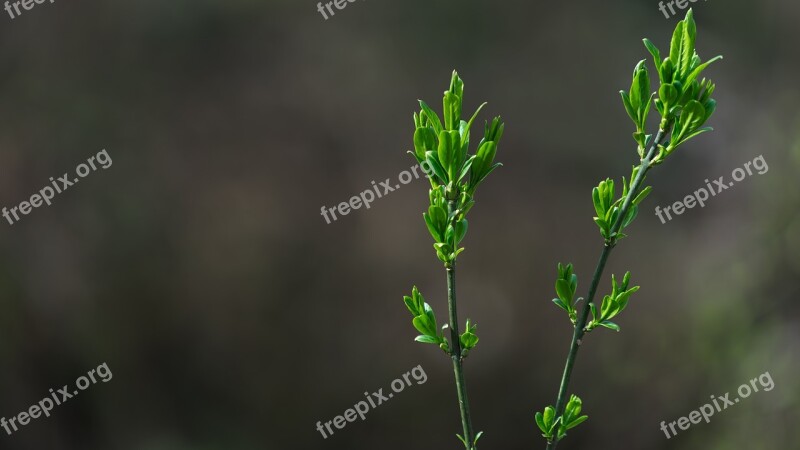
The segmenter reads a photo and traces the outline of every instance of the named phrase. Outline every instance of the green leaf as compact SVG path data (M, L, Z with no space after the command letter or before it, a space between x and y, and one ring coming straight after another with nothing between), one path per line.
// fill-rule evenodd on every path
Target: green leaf
M487 103L483 102L477 109L473 115L467 123L465 130L465 132L469 132L474 121L480 112L484 107Z
M441 342L441 338L429 335L420 335L415 338L415 341L423 343L438 344Z
M702 105L704 106L706 113L703 122L705 123L713 114L716 109L716 102L714 99L710 99L704 103L706 104Z
M544 410L543 421L547 429L546 433L549 435L552 435L552 432L557 423L555 416L555 409L551 406L547 406Z
M645 64L645 60L641 60L637 66L638 70L636 75L639 92L638 94L639 98L638 107L639 124L642 125L641 117L648 106L650 97L650 84L649 75Z
M466 161L463 165L460 173L457 180L459 182L461 182L471 170L471 167L474 162L477 156L473 155L472 156L471 155Z
M638 122L637 113L632 106L629 95L623 90L619 90L624 107L627 113L631 119L638 127L639 123Z
M468 223L466 219L463 219L455 223L455 245L458 245L462 241L465 236L467 232L468 227Z
M601 321L599 325L613 330L619 332L620 328L616 323L609 321L605 320L607 321Z
M601 196L600 187L595 187L592 191L592 199L596 214L599 218L605 217L606 210Z
M493 141L499 143L504 131L504 124L499 116L493 118L491 125L486 121L485 128L485 132L483 141Z
M568 424L566 426L567 431L568 430L573 428L588 419L588 415L584 415L577 418Z
M614 312L616 305L614 301L614 298L609 295L605 295L601 303L600 314L600 321L610 318Z
M626 214L625 220L623 221L622 228L625 228L630 225L636 217L638 213L638 207L634 205L632 205Z
M477 343L478 343L479 339L476 335L470 332L464 332L460 337L460 342L463 348L467 350L474 348Z
M604 220L598 217L594 217L594 221L598 226L601 232L601 235L605 238L609 238L608 234L610 230L609 227L608 223Z
M473 163L473 172L475 177L479 179L483 178L489 169L493 162L497 151L497 145L495 141L484 141L479 147L476 153L476 162Z
M662 102L667 105L674 105L679 95L678 91L673 84L662 84L659 89L659 97Z
M698 135L709 131L713 131L713 128L709 127L704 127L690 133L684 137L682 139L680 143L681 144Z
M698 128L703 122L706 116L706 112L704 106L695 100L690 100L684 107L681 113L681 123L688 127L687 131L691 132Z
M630 96L630 104L633 109L637 111L640 107L642 99L641 93L640 78L638 75L641 65L643 61L640 61L637 65L634 70L632 82L629 94Z
M423 306L425 314L428 318L430 324L433 331L427 334L433 335L437 335L437 322L432 308L427 303L423 303Z
M536 412L535 417L535 421L536 423L539 427L541 431L547 435L548 433L548 427L547 427L542 414L541 412Z
M702 72L706 68L715 61L723 59L723 56L719 55L696 67L688 76L686 82L689 83L697 79L697 78Z
M431 323L429 317L423 314L424 315L419 315L412 320L412 324L418 331L424 335L437 335L437 329L435 323Z
M428 213L423 213L424 220L427 228L429 232L436 242L442 242L443 238L441 234L436 225Z
M554 298L552 301L558 306L568 312L570 312L570 308L559 298Z
M652 98L656 95L654 92L648 94L645 100L645 102L640 109L639 114L640 114L639 121L642 129L645 129L648 115L652 105ZM649 80L647 82L648 89L650 85Z
M405 305L408 308L412 315L416 316L420 314L421 313L417 308L416 304L414 300L412 297L406 296L403 297Z
M674 76L675 74L675 66L670 58L665 58L662 63L661 67L662 83L672 83L676 81Z
M481 182L484 179L492 172L497 168L503 166L503 164L498 162L499 163L494 163L486 172L481 178Z
M661 68L661 58L659 49L648 39L644 38L643 40L644 44L653 57L654 61L654 65L659 73Z
M570 286L568 281L563 279L557 279L555 286L558 296L564 303L568 304L572 304L572 300L575 293L571 291Z
M440 231L444 228L447 222L447 213L444 207L440 206L438 205L431 205L428 210L428 212L433 222Z
M630 289L623 292L618 295L617 300L619 307L619 311L622 311L627 305L628 301L632 294L638 291L640 287L636 286Z
M456 121L460 120L460 106L461 102L458 95L450 91L445 91L443 98L444 129L451 130L456 129L455 125Z
M683 38L684 30L684 21L682 20L677 23L677 24L672 37L670 47L670 54L669 59L673 68L679 73L680 64L681 46Z
M442 129L442 125L440 120L437 114L423 101L419 99L419 103L424 113L437 136L441 133Z
M423 128L417 128L415 131L414 136L415 156L421 160L425 160L425 151L436 149L436 136L431 127L425 127Z
M635 206L638 205L649 195L652 190L652 186L647 186L639 192L639 193L634 199L631 204Z
M437 155L444 170L452 177L448 179L452 179L453 172L452 167L454 165L456 157L455 153L459 145L458 140L453 138L458 136L458 131L442 131L439 135L439 143Z
M688 75L690 68L690 63L692 58L695 53L696 25L693 16L693 10L690 8L687 13L684 20L684 27L681 45L679 72L683 75Z
M467 450L470 450L469 446L466 441L465 438L460 435L461 434L456 434L456 435L459 439L464 445Z
M449 180L447 173L439 161L436 152L430 151L426 151L426 160L431 169L431 170L438 179L441 184L447 184Z

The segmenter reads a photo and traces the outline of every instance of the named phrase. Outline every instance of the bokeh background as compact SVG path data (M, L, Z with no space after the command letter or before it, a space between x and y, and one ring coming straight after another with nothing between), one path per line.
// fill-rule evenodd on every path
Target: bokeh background
M465 111L489 101L480 121L501 113L507 125L497 158L505 164L480 189L458 268L460 318L477 321L481 342L465 363L475 428L485 431L481 449L544 448L532 415L554 400L572 328L551 301L557 262L574 262L584 293L601 248L589 190L602 178L627 175L637 156L617 90L627 89L635 62L649 57L640 39L649 36L664 52L677 17L665 18L654 1L552 2L356 1L325 21L312 1L60 1L43 3L13 20L0 16L0 206L13 207L105 147L114 162L14 224L0 223L0 415L9 418L105 361L114 379L95 386L10 436L0 432L0 449L165 450L224 449L420 449L461 448L454 435L460 428L451 365L436 347L418 344L402 299L416 283L442 319L445 315L445 278L420 215L427 204L427 183L420 179L328 225L319 213L412 166L412 115L419 97L437 107L454 68L466 82ZM655 189L612 257L605 276L630 270L641 288L619 320L623 332L596 331L584 342L571 383L590 417L558 447L565 449L798 449L800 411L800 191L800 91L797 86L800 3L788 0L729 2L693 2L699 29L698 50L703 58L725 54L707 73L718 83L714 132L692 140L647 178ZM761 154L770 168L664 225L652 213ZM419 364L429 377L325 440L315 428ZM767 371L776 385L667 440L658 428Z

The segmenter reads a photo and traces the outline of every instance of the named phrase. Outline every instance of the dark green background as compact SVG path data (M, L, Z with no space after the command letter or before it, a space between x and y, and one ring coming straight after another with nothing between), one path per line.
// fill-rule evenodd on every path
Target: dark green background
M476 428L485 431L481 449L544 448L532 415L554 400L571 330L564 314L551 303L557 262L574 262L584 294L602 244L592 217L590 190L601 178L627 175L637 156L617 90L627 89L635 62L648 56L640 38L649 36L664 52L677 18L665 19L655 1L549 2L357 1L325 22L313 1L60 1L39 5L13 21L0 13L0 204L11 208L104 147L114 162L12 226L0 225L0 416L10 417L105 361L115 375L11 436L0 433L0 449L458 449L459 420L450 364L437 348L418 344L402 299L416 283L442 319L445 315L445 278L420 215L427 204L426 181L419 180L327 226L319 207L334 205L411 166L412 114L420 97L438 108L452 69L458 69L466 84L465 111L489 101L480 121L501 113L507 125L497 158L505 164L480 189L459 265L460 314L477 322L481 342L466 362L466 375ZM609 263L602 289L608 290L610 274L631 270L640 289L619 320L622 333L600 330L587 337L570 388L582 397L589 421L574 430L558 449L790 449L798 443L800 312L800 158L797 1L694 2L701 57L726 56L706 72L717 82L718 109L710 123L717 131L692 140L647 178L655 189ZM420 363L429 377L325 441L314 428L318 420L327 421ZM769 370L776 388L756 395L667 441L659 427ZM652 213L762 154L770 168L664 225Z

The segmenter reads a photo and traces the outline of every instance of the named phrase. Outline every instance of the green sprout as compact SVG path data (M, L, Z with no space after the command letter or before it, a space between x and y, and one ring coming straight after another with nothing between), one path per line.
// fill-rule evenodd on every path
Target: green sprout
M703 63L695 50L696 26L691 8L683 20L678 23L673 34L669 56L662 60L658 48L646 38L644 45L652 55L661 85L656 92L651 89L648 71L644 59L635 66L630 91L620 91L624 108L636 127L633 136L641 163L633 167L630 179L622 178L622 193L618 198L613 179L602 180L592 191L592 200L596 214L594 218L604 242L603 249L588 290L587 299L579 312L576 306L583 298L576 299L577 277L571 264L558 266L555 304L566 311L574 330L555 406L548 406L541 412L536 413L535 420L547 442L547 450L554 450L567 431L587 419L580 415L582 404L576 395L567 396L570 378L581 342L586 333L598 327L620 331L620 326L610 321L623 311L639 286L629 287L630 272L626 272L620 284L612 275L612 292L603 297L599 309L593 301L610 253L615 246L626 235L621 232L630 225L637 216L638 206L651 191L651 187L641 187L647 172L664 161L678 147L690 139L712 129L703 126L716 109L716 102L711 97L716 86L709 80L699 78L704 70L721 55ZM653 103L661 117L656 135L646 134L647 119Z
M457 435L467 450L474 450L482 432L475 434L472 426L463 368L463 360L479 341L476 331L477 326L467 318L464 334L459 334L455 282L456 258L465 249L459 246L467 232L468 224L466 216L475 203L473 198L477 188L500 163L494 162L498 144L503 134L504 125L498 116L485 124L484 133L474 154L468 154L472 124L485 104L480 105L468 121L461 120L464 83L454 70L449 88L443 96L443 120L424 102L420 100L421 111L414 114L414 151L410 152L426 172L431 184L429 195L430 205L422 217L433 240L435 253L446 269L447 277L449 322L439 329L432 307L426 302L415 285L411 295L403 298L413 317L412 324L420 334L415 341L438 345L452 360L455 376L463 433ZM449 327L450 339L444 333Z

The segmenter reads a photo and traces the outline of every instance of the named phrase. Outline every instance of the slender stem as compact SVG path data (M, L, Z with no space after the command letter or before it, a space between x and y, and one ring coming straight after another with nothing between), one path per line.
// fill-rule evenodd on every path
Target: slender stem
M567 399L567 393L572 371L582 339L585 333L585 327L594 297L608 258L617 241L616 235L620 230L623 221L633 200L638 193L641 184L645 177L646 172L650 169L651 162L657 148L667 133L660 128L645 158L641 160L641 165L636 177L633 181L620 209L619 216L612 226L610 234L611 238L606 241L591 282L587 297L575 326L557 398L555 409L555 418L563 415ZM555 450L559 439L555 436L550 440L548 440L546 450Z
M469 405L467 395L466 385L464 377L462 351L459 338L455 282L455 261L447 269L448 302L449 312L449 326L451 334L451 353L458 397L459 406L464 437L470 450L474 450L473 442L474 438Z

